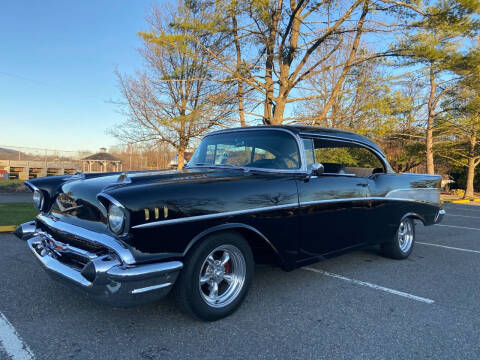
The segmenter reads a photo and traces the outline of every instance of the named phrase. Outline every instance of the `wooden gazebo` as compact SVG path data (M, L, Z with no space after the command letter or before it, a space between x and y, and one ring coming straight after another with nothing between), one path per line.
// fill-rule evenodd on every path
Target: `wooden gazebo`
M122 163L119 159L108 153L107 154L106 148L100 148L100 152L94 154L89 156L82 159L82 168L83 172L99 172L118 171L122 171Z

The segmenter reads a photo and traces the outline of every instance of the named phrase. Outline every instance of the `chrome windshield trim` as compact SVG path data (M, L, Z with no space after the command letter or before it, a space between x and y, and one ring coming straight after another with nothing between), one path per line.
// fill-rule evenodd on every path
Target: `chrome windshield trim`
M298 207L298 203L287 203L289 204L284 204L272 206L248 209L233 211L216 213L203 215L193 216L175 219L158 221L136 225L132 227L134 229L147 228L186 222L190 222L211 219L223 217L239 215L251 213L268 211L282 209L287 208Z
M246 169L248 169L268 172L271 173L307 173L307 168L303 143L299 135L292 131L288 129L282 128L269 127L265 126L265 129L261 128L240 128L224 130L215 131L208 134L204 136L202 140L210 136L213 136L221 134L227 134L233 132L258 131L282 131L287 133L291 135L296 141L300 157L300 167L295 169L271 169L251 167ZM201 166L192 166L186 168L201 168ZM220 169L224 169L226 168L217 167Z
M38 221L42 222L46 225L60 232L72 235L78 236L81 238L94 243L98 243L110 249L118 255L125 264L135 264L135 260L130 250L123 245L115 238L107 234L95 232L87 229L58 220L52 218L43 214L39 214L37 217Z
M194 166L185 166L186 169L203 169L226 170L238 170L246 172L255 171L268 173L295 174L304 174L304 171L300 169L272 169L253 167L228 167L212 165L207 166L203 165L196 165Z

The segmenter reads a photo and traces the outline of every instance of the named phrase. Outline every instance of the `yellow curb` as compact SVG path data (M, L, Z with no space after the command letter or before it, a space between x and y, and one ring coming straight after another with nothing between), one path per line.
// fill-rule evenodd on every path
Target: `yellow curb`
M16 228L18 226L14 225L10 225L6 226L0 226L0 233L3 232L13 232Z
M471 202L469 201L471 200L465 199L461 200L453 200L452 203L462 204L467 203Z
M480 202L480 198L476 198L472 200L475 202Z

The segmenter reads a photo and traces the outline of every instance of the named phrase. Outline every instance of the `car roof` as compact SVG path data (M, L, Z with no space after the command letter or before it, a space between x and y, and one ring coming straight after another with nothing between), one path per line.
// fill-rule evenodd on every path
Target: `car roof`
M249 127L224 129L213 133L223 133L231 131L248 129L250 130L257 129L261 130L270 129L283 129L288 130L298 135L303 135L320 136L355 141L371 147L381 154L384 155L384 154L380 147L367 137L349 131L333 128L328 128L315 126L301 125L292 125L270 126L265 126L253 126Z

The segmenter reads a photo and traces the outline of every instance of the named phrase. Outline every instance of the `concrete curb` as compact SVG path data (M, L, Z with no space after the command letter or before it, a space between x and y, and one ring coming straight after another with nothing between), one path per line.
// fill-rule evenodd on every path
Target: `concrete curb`
M475 198L473 199L467 199L449 200L442 200L442 203L446 203L463 204L467 204L473 202L480 202L480 198Z
M0 233L9 232L13 232L16 228L18 226L14 225L10 225L6 226L0 226Z

